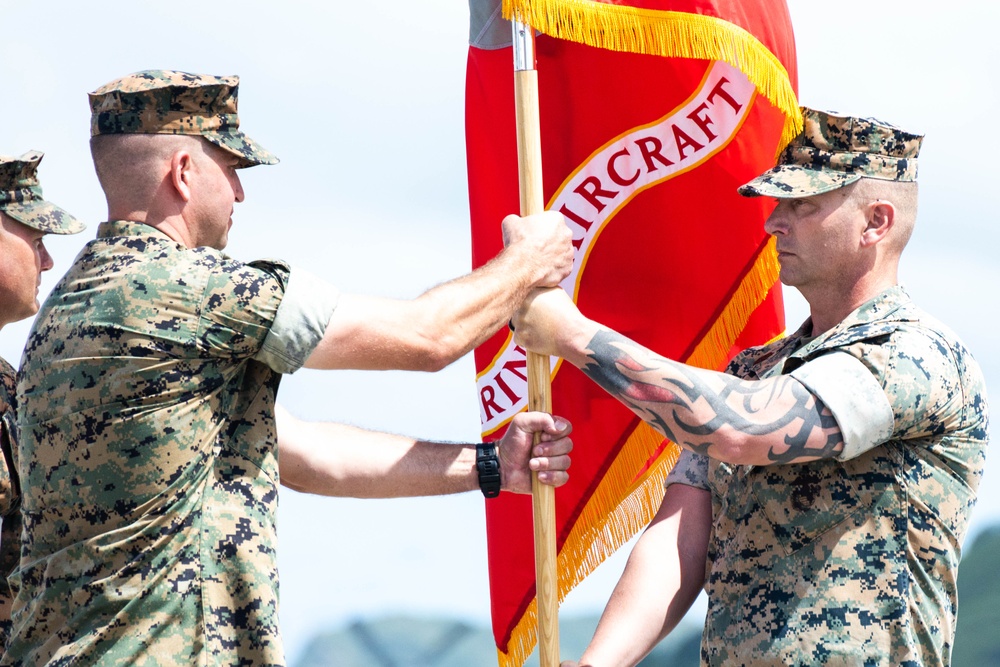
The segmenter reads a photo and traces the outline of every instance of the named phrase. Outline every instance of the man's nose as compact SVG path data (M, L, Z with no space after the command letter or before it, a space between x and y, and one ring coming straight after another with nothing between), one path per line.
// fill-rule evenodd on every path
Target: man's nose
M54 267L54 262L47 250L47 248L43 245L40 246L40 251L41 271L48 271Z
M764 229L767 234L772 235L787 232L787 218L783 211L783 207L779 204L768 217L764 224Z

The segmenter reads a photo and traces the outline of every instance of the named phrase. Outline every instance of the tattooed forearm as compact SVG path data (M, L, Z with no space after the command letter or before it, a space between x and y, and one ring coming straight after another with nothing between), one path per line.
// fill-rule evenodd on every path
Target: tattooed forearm
M627 339L611 331L603 330L597 333L588 345L590 361L580 368L583 372L611 395L625 404L676 443L677 437L656 410L648 410L642 405L649 402L655 405L682 404L681 399L666 387L636 381L632 374L654 369L640 364L620 347L619 343L628 343Z
M653 354L614 332L604 330L597 333L589 344L588 362L581 368L587 375L671 440L696 452L723 458L716 447L724 434L739 433L759 438L761 462L786 463L830 457L841 451L843 440L835 419L828 409L795 379L785 376L766 381L749 381L676 363Z
M768 453L768 458L775 463L790 463L797 460L830 458L843 450L843 437L835 418L828 408L817 398L812 395L802 384L792 378L782 378L782 383L796 399L788 414L803 421L799 430L785 436L786 451L780 453L772 447ZM810 446L809 441L815 432L820 439L825 435L825 439L817 446Z

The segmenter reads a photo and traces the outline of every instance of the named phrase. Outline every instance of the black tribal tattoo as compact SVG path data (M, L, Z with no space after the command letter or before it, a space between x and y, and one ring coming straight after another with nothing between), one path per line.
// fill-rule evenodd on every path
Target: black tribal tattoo
M785 451L776 452L773 446L768 453L769 460L777 464L833 457L844 439L830 410L792 377L782 377L773 382L748 382L728 375L710 373L649 354L650 363L642 363L626 351L630 348L643 349L621 335L605 330L597 333L588 345L590 360L582 369L590 378L677 444L707 455L715 434L725 426L746 434L762 436L784 430L796 429L784 436ZM781 416L765 424L753 419L760 411L760 406L786 393L792 397L792 407ZM636 375L661 368L670 372L654 384L637 380ZM696 418L695 402L701 399L715 415L706 420ZM825 435L823 446L809 446L809 439L817 432Z

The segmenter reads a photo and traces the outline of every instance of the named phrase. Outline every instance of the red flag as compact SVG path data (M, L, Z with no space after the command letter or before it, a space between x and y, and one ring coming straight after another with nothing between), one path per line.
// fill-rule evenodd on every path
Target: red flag
M776 154L800 129L791 21L784 0L505 0L504 15L513 12L542 33L536 41L544 187L549 209L562 210L572 227L577 251L573 274L562 284L586 314L666 356L702 367L721 369L737 350L780 336L784 326L776 257L762 224L774 203L738 196L736 188L773 165ZM553 412L573 421L575 449L571 481L556 493L559 599L651 519L662 496L662 482L680 451L570 365L553 363ZM470 0L472 27L467 76L466 123L474 266L481 266L502 248L499 220L519 208L510 25L498 18L499 0ZM501 665L521 665L535 644L536 618L531 502L529 497L502 496L486 503L493 628ZM494 439L527 400L525 355L504 329L475 351L484 439Z

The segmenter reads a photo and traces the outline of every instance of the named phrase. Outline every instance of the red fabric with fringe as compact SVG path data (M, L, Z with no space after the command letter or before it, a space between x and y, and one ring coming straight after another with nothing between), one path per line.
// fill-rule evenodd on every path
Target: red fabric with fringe
M562 40L542 34L536 41L544 183L548 207L566 212L578 247L577 271L564 284L586 315L671 358L721 370L737 350L780 336L784 328L776 259L762 225L774 202L740 197L735 189L768 168L798 118L795 100L796 74L790 21L784 1L644 0L612 3L648 10L623 21L637 21L671 37L717 35L722 42L694 45L696 57L681 58L600 49L607 33L579 31ZM663 480L679 451L568 363L556 366L552 382L553 412L573 421L575 446L570 483L556 491L560 598L651 519L660 501ZM499 220L519 207L511 48L485 50L472 46L468 59L466 124L474 266L481 266L502 248ZM504 495L486 503L493 627L501 665L521 665L535 644L535 593L531 497ZM484 439L496 439L525 397L523 352L514 348L505 329L475 351ZM726 53L725 40L749 42L752 55ZM547 0L548 11L605 3ZM648 34L627 49L644 50L657 35ZM574 15L570 24L586 27L585 17ZM557 33L556 24L532 24ZM695 14L716 17L708 24Z

